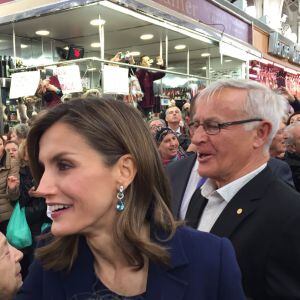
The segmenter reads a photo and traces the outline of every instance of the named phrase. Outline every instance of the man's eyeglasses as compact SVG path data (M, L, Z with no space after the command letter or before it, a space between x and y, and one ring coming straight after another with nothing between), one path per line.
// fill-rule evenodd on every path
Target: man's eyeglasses
M215 135L219 133L221 129L223 129L230 126L235 125L253 122L260 121L264 120L260 118L251 118L253 119L248 119L236 121L229 122L219 123L215 121L205 121L202 123L201 123L197 121L192 122L189 124L189 128L195 130L199 128L199 126L202 126L205 132L210 135Z

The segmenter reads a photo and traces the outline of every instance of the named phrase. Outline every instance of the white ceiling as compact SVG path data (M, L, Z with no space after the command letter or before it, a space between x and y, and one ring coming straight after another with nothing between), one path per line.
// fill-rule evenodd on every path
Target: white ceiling
M91 48L90 43L99 41L98 27L90 26L90 21L99 17L106 20L105 27L105 57L109 59L119 51L139 51L152 57L158 56L160 51L160 37L164 41L166 34L168 35L169 45L169 66L174 66L182 70L186 69L187 50L175 51L174 46L180 44L186 44L190 51L190 62L191 72L195 73L207 64L208 58L201 57L202 53L207 52L211 53L211 57L216 58L220 56L218 46L193 39L182 34L168 30L133 17L96 4L83 7L45 16L30 19L15 23L15 33L17 37L16 43L17 47L17 56L23 57L38 56L45 52L53 53L56 46L64 46L70 44L82 45L85 49L85 56L99 56L99 49ZM0 26L0 54L12 55L12 24ZM50 30L50 35L46 38L42 39L35 34L35 30ZM140 36L146 33L152 33L155 37L148 41L141 40ZM21 43L30 46L24 50L19 47ZM165 44L163 41L163 53L165 53Z

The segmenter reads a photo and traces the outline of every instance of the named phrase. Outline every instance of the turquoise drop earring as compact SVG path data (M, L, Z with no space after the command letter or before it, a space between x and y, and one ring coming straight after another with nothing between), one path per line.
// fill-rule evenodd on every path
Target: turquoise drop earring
M124 187L121 185L118 191L117 196L118 201L116 206L116 210L119 212L122 212L123 211L125 207L124 198Z

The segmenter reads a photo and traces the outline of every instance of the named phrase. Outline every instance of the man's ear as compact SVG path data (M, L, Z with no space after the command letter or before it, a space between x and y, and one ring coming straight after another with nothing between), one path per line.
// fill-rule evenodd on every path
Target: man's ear
M266 144L267 142L272 129L272 125L271 123L266 121L262 121L260 125L256 128L256 134L254 142L254 148L259 148Z
M125 189L131 184L135 177L137 171L135 162L133 158L130 154L126 154L119 158L119 159L115 167L116 169L116 177L118 184L123 185Z

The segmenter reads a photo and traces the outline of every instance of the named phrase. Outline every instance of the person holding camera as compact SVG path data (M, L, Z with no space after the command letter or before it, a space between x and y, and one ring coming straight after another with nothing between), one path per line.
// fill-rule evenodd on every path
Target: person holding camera
M144 95L141 102L139 102L138 108L142 111L145 117L152 113L155 105L155 98L153 89L154 81L161 79L165 76L165 72L154 72L143 68L139 68L135 73L139 81L142 91ZM141 57L140 65L144 67L150 68L153 61L149 56L145 55ZM160 69L164 70L165 68L163 59L160 57L156 57L156 64Z

